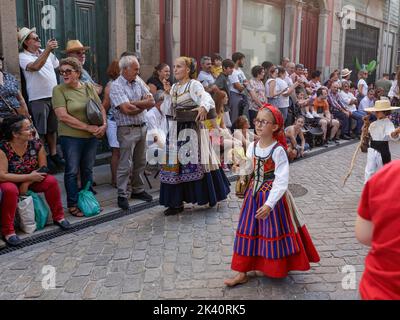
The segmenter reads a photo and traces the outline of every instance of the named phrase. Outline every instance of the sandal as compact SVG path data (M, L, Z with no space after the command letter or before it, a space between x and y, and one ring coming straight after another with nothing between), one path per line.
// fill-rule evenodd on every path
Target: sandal
M81 218L85 216L84 215L80 210L80 209L76 207L71 207L73 208L69 208L68 211L72 216Z

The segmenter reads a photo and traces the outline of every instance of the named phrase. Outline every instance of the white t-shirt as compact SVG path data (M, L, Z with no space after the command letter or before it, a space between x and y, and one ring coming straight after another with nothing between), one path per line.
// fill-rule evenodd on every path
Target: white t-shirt
M266 203L270 208L274 209L278 201L283 197L285 193L288 189L289 181L289 163L286 151L281 147L277 147L273 153L272 158L275 164L275 179L267 200ZM256 155L260 157L268 157L276 144L275 143L270 146L266 148L260 148L258 143L256 149ZM254 156L254 142L249 145L247 150L246 157L252 160Z
M214 85L215 81L215 79L212 75L211 73L208 73L204 71L201 71L199 74L198 78L197 80L202 84L204 88L210 87L210 86Z
M231 76L229 76L229 87L230 91L240 94L242 93L235 89L233 85L236 83L240 83L242 86L246 78L246 77L244 73L241 69L234 69L234 70Z
M35 72L31 72L26 70L27 66L31 63L33 63L39 58L35 55L25 50L19 54L20 67L22 68L26 81L27 92L29 97L29 101L33 101L52 97L53 88L57 85L57 79L56 74L54 70L59 67L59 62L57 58L51 53L45 64L39 71Z
M289 96L285 97L280 93L285 93L289 87L286 81L280 78L277 78L276 81L276 88L275 90L276 94L281 94L280 96L279 97L279 108L288 108L290 104L290 101Z
M364 79L360 79L358 83L357 88L359 88L361 84L363 88L361 92L360 92L363 96L367 96L368 92L368 86L365 80Z

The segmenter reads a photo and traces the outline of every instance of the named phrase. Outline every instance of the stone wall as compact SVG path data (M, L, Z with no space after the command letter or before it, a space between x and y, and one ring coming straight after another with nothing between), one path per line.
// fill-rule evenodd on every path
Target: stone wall
M5 66L8 72L13 74L19 78L19 69L18 50L17 33L17 29L16 8L14 0L1 0L0 3L0 53L6 57Z

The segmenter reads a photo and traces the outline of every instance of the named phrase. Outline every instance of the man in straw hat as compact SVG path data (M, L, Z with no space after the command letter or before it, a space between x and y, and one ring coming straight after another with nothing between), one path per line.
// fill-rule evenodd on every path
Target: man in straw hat
M374 107L365 109L366 112L373 112L376 116L377 120L370 125L369 132L371 138L370 147L368 150L368 158L365 173L365 181L367 182L378 170L391 161L391 155L389 147L389 141L398 141L400 138L400 128L395 129L394 124L387 118L393 110L400 109L400 107L392 107L389 100L380 100L376 102Z
M68 57L73 57L77 59L81 62L82 66L84 66L86 62L86 51L90 49L90 47L85 46L78 40L69 40L67 43L66 50L63 52L66 53ZM96 90L99 95L103 92L103 87L95 82L90 75L84 68L82 71L82 76L81 81L84 83L91 83L95 86Z
M47 142L49 147L48 166L53 172L56 169L63 169L65 162L57 155L57 138L58 122L51 103L53 88L58 85L55 69L59 68L59 61L53 53L54 50L58 48L58 43L54 38L48 41L45 50L41 49L41 41L36 32L36 28L30 29L24 27L18 31L19 47L21 51L19 55L20 65L26 80L26 87L29 100L29 110L32 116L34 124L43 142Z
M351 83L351 75L353 71L352 71L347 68L346 68L341 71L341 84L343 84L345 82Z

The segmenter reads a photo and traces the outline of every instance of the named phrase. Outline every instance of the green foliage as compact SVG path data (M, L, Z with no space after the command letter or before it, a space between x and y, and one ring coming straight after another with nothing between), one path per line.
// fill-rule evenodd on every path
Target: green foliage
M354 63L356 67L357 71L357 72L365 70L366 71L370 74L374 72L376 69L378 65L378 62L375 60L373 60L366 65L367 64L361 64L358 58L356 56L354 59Z

